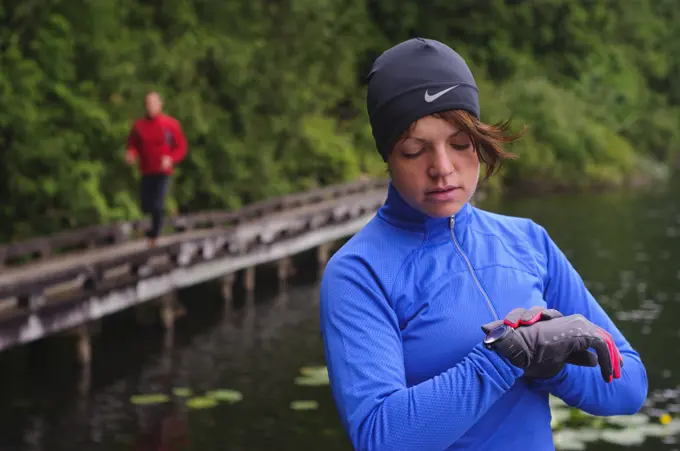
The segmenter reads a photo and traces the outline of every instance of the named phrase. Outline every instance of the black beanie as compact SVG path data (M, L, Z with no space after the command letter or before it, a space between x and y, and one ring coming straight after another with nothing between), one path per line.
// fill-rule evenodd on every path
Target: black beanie
M478 90L473 76L464 59L452 49L439 41L422 38L414 38L401 43L387 50L375 60L368 78L367 107L373 134L377 149L385 162L398 137L416 120L436 112L453 109L466 110L479 119L479 109Z

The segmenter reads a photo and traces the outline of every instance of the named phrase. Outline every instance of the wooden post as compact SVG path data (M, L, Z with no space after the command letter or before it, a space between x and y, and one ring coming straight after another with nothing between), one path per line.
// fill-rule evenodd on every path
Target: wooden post
M244 278L244 286L246 293L246 301L248 305L254 304L255 279L255 273L256 267L250 267L245 269Z
M278 264L278 269L279 291L285 291L288 279L292 274L292 260L288 257L284 257L278 261L277 266Z
M220 280L222 296L225 303L231 303L233 299L233 285L235 280L235 276L234 272L229 274L225 275Z
M82 396L86 395L90 391L91 383L91 365L82 366L79 376L78 384L77 385L79 394Z
M255 288L255 267L250 267L245 269L244 276L244 287L247 293L252 293Z
M165 295L161 297L161 306L160 310L161 320L163 325L166 330L172 329L174 328L176 296L174 292L172 292Z
M78 360L82 367L89 367L91 361L92 355L91 342L89 330L87 324L83 324L77 328L75 332L77 339L77 348Z
M330 243L324 243L317 248L317 258L318 268L317 272L319 279L322 276L326 265L328 261L330 249Z

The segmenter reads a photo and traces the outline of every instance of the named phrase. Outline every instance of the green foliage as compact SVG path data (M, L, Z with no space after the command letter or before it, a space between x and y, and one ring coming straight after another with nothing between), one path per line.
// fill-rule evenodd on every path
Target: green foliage
M473 67L480 87L483 120L493 122L511 116L516 126L527 124L530 132L511 149L520 155L489 186L494 187L523 184L571 186L616 185L665 174L657 162L675 163L680 145L680 11L673 0L545 0L539 1L473 0L296 0L235 2L211 0L76 0L48 2L5 0L0 7L0 188L4 201L0 207L0 242L87 224L138 217L137 172L123 163L124 142L131 123L141 113L143 94L150 89L159 90L166 100L166 111L180 120L190 143L189 155L175 173L169 203L181 212L238 207L253 200L356 178L359 174L385 175L385 165L375 151L364 105L364 78L373 58L390 45L417 35L443 40L462 54Z

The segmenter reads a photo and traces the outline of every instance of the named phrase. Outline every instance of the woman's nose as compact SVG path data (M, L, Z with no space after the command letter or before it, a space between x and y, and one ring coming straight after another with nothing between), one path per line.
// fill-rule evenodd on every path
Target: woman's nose
M436 149L433 153L433 158L429 167L428 174L433 178L439 178L447 176L454 172L455 168L450 156L449 152L445 149Z

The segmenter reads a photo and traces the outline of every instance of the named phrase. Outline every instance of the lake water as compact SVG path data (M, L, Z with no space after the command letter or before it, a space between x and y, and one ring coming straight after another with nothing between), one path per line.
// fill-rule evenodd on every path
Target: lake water
M165 336L157 324L140 325L133 311L107 319L94 343L94 361L89 375L78 371L71 337L52 338L0 355L0 451L246 450L261 451L311 449L352 450L340 428L328 385L296 385L300 373L325 364L318 326L318 289L306 255L298 260L299 274L283 296L278 294L270 271L261 268L255 304L236 313L225 312L216 287L209 284L181 293L188 314L178 320L174 336ZM528 216L545 226L585 279L589 287L646 362L650 383L650 396L641 419L649 424L660 424L660 418L680 418L680 326L680 205L677 194L680 187L676 182L665 192L568 195L516 199L482 205L488 209L514 215ZM680 435L675 433L662 437L642 437L633 433L627 441L639 440L630 450L678 450ZM168 394L175 402L146 405L132 404L134 394ZM598 439L584 445L587 450L619 450L621 446ZM314 410L293 410L290 404L296 401L315 401ZM187 403L188 399L211 392L214 398L203 398ZM199 405L221 396L217 405ZM608 439L627 437L624 429ZM568 433L559 441L570 446Z

